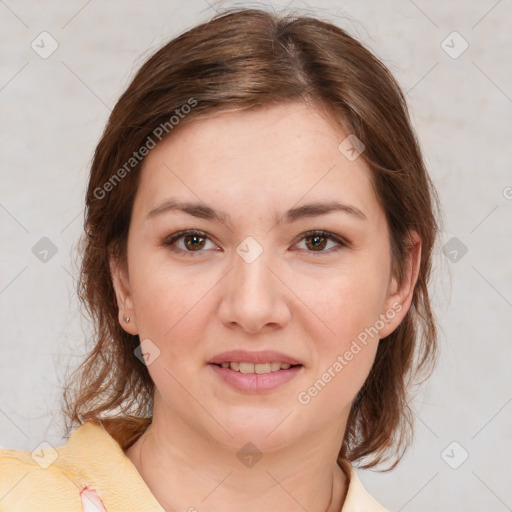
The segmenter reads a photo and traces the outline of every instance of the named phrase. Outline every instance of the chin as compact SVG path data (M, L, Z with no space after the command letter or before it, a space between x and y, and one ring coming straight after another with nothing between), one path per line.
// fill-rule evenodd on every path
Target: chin
M251 443L261 451L269 452L282 448L291 443L298 436L297 423L291 407L281 408L257 407L251 408L246 405L242 407L233 407L232 412L218 419L224 427L227 431L216 429L221 438L217 440L237 451L247 443Z

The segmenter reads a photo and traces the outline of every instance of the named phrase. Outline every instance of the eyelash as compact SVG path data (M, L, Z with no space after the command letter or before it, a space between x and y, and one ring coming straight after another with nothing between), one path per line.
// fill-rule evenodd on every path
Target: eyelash
M321 230L314 230L303 233L297 243L311 237L321 237L338 244L338 246L330 249L327 251L305 251L316 255L330 254L338 251L344 248L348 248L352 245L342 238L332 233ZM196 254L206 252L205 250L193 251L178 249L174 246L175 242L186 236L200 236L198 237L209 239L209 238L206 232L195 230L183 230L175 233L164 240L163 245L168 247L173 252L186 255L187 256L193 256Z

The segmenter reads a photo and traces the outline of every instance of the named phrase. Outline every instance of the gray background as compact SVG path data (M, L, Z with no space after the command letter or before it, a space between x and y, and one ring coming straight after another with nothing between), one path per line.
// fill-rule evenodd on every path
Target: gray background
M452 1L355 1L293 2L291 6L332 20L363 41L391 68L407 95L430 173L439 191L444 210L444 227L434 260L436 278L432 283L433 304L440 323L441 359L434 376L416 397L417 433L415 443L394 472L358 472L370 492L389 509L397 511L499 511L512 510L511 461L512 386L511 381L512 274L510 269L512 188L511 162L512 60L511 0ZM81 232L83 201L89 163L110 111L140 63L166 41L214 14L216 8L234 3L194 1L0 1L0 89L1 123L0 272L1 359L0 364L0 447L34 449L41 441L62 445L59 400L66 368L79 364L86 352L87 323L81 317L75 295L77 241ZM52 41L42 33L46 30L59 44L55 52L43 59L38 53L50 52Z

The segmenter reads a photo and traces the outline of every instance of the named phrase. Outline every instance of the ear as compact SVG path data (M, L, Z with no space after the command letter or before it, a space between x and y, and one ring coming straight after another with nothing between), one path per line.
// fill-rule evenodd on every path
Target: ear
M398 326L406 315L410 308L420 269L422 244L421 238L416 231L410 231L408 237L407 252L402 281L399 284L397 276L392 276L388 290L388 295L385 304L385 308L381 315L381 319L385 320L385 326L380 330L379 337L380 339L384 338L391 334Z
M138 335L138 330L134 307L134 303L128 273L125 265L123 265L112 255L109 256L109 265L116 296L119 311L118 316L119 322L123 329L130 334L134 335ZM129 317L129 322L124 321Z

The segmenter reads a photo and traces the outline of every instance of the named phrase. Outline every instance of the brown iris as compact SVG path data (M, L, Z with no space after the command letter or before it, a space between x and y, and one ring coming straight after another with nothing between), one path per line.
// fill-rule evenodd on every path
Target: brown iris
M306 244L310 249L310 245L308 242L310 239L312 242L311 247L315 248L313 249L318 249L318 248L322 249L326 246L327 240L327 238L323 236L315 235L313 236L309 236L305 238L306 242Z
M196 249L202 249L204 246L206 239L207 238L202 236L195 234L191 235L188 235L184 237L185 246L189 249L193 250ZM192 240L191 244L189 241Z

